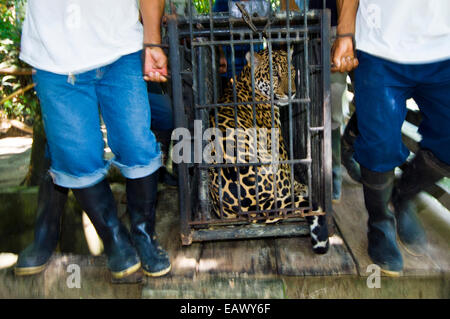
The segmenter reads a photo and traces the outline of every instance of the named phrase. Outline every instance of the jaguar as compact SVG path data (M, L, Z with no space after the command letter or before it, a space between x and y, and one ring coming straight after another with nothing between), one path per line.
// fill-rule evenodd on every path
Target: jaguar
M284 217L283 209L292 207L305 208L310 207L307 186L296 181L292 177L291 166L286 163L277 163L290 159L281 133L280 107L288 104L289 85L294 96L296 91L295 80L295 69L292 64L289 78L288 53L284 50L272 50L271 55L268 49L246 54L246 63L234 84L231 79L219 100L217 109L211 111L209 117L210 127L217 129L222 133L215 136L211 154L214 159L213 163L218 163L218 158L222 158L223 167L210 169L210 194L214 210L220 219L233 219L250 214L251 221L260 220L266 223L275 223ZM326 253L329 247L326 219L324 215L305 216L310 229L313 252L320 254ZM312 203L313 210L320 211L320 207ZM272 85L270 79L270 67L272 67ZM238 165L249 162L256 165ZM273 103L271 103L271 89L273 93ZM270 54L273 60L270 66ZM252 64L254 76L252 80ZM292 48L289 52L292 58Z

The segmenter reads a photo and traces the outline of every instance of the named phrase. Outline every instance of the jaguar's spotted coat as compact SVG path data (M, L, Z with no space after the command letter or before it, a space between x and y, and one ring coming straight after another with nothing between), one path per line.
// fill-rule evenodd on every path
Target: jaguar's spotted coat
M268 163L273 162L273 156L277 153L279 161L288 160L288 155L281 133L281 127L279 115L279 106L288 104L289 81L291 81L291 92L295 94L295 69L291 65L291 78L289 79L288 72L287 53L282 50L273 50L272 55L272 79L274 96L273 115L273 120L271 102L255 104L255 119L252 104L237 105L235 114L235 105L225 105L217 108L217 126L222 133L222 137L215 141L212 155L221 154L224 163ZM239 214L239 206L242 213L263 210L274 210L292 207L291 182L291 172L289 164L281 164L277 167L270 165L245 166L238 169L234 167L227 167L220 169L211 169L209 174L211 179L210 193L215 211L221 218L236 218ZM270 91L269 52L267 49L254 54L253 62L249 52L246 56L248 63L243 69L235 85L237 102L270 101L271 97ZM317 253L325 253L328 249L328 231L324 215L306 217L310 227L313 250ZM294 181L294 197L295 207L308 207L307 190L306 186ZM234 102L233 86L230 82L219 102L221 104L230 104ZM274 222L280 219L281 211L260 214L266 222ZM210 118L210 127L216 127L216 115L211 111ZM254 97L252 91L251 67L249 63L253 63L254 71ZM232 148L236 154L230 154L227 143L236 143L238 147ZM271 133L275 139L273 145L278 145L277 149L272 150ZM219 182L221 182L221 191L222 205L219 201ZM249 154L255 154L256 158L249 160ZM255 141L257 153L252 153L255 149ZM256 121L256 132L251 130L255 128ZM252 218L257 215L251 214Z

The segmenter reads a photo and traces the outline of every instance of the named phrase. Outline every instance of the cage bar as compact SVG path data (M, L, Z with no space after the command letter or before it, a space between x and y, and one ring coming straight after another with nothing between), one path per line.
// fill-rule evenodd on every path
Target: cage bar
M196 153L191 158L199 155L208 143L201 137L212 121L219 128L218 115L221 107L229 107L234 110L234 129L238 128L238 108L245 104L251 108L253 127L257 127L258 106L270 104L270 118L273 129L275 125L275 109L278 110L281 123L281 135L289 157L285 160L239 163L239 150L236 143L236 163L207 163L202 156L198 160L178 163L181 235L183 245L188 245L195 241L306 235L310 233L304 217L322 215L331 211L331 140L329 34L330 15L328 10L310 10L306 12L293 12L288 8L283 12L271 12L266 16L251 16L250 22L226 13L197 14L192 1L187 1L187 15L176 15L174 5L169 1L172 13L166 18L164 39L169 45L169 54L175 122L175 127L188 129L193 138L189 141ZM261 198L259 177L262 167L270 165L287 165L289 169L291 200L288 207L278 207L277 179L273 177L273 207L260 209ZM293 97L292 81L288 81L287 106L275 106L278 100L274 92L274 72L272 61L274 46L287 48L287 65L295 65L296 93ZM248 44L250 53L251 101L239 102L236 82L239 78L236 68L236 47ZM270 98L256 101L255 45L264 45L268 48L269 60ZM219 46L230 46L231 55L232 101L220 104L221 88L217 65ZM236 172L237 212L233 218L225 218L223 199L224 194L222 172L231 168ZM240 180L241 170L250 167L254 170L256 209L243 210ZM295 208L295 181L307 185L309 203ZM213 207L209 191L212 182L209 173L216 170L218 177L218 187L219 207ZM268 214L280 213L278 222L261 225L257 223L267 219ZM201 121L202 132L195 132L195 121ZM323 212L314 212L312 202L321 207ZM257 141L255 137L253 146L257 150ZM291 70L288 66L288 77L291 78ZM292 58L289 52L291 46L293 51Z

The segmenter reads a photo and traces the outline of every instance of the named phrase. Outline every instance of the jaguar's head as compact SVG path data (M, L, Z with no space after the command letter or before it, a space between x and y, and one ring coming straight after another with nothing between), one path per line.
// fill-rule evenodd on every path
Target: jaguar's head
M292 48L289 54L291 54L291 66L288 65L288 55L286 51L282 50L272 50L272 78L274 98L274 103L280 106L288 104L289 88L289 81L291 84L291 97L293 98L296 92L295 79L295 69L292 63ZM270 76L270 71L269 50L265 49L253 54L255 55L252 62L250 51L246 54L247 64L249 68L253 63L255 78L255 89L266 98L270 99L271 95ZM290 68L290 78L289 75L289 66Z

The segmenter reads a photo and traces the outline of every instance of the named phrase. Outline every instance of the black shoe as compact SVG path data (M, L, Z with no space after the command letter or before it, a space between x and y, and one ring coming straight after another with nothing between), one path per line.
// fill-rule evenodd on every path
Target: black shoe
M137 179L127 179L126 185L127 201L127 210L129 214L131 222L131 237L140 257L142 264L142 268L145 275L155 277L162 276L170 272L171 268L170 260L166 251L162 248L158 242L155 230L157 189L158 171L148 176Z
M31 275L39 273L44 270L51 256L57 245L60 233L60 223L65 204L67 200L68 189L58 186L54 184L50 175L46 173L39 187L37 217L35 228L34 241L20 253L15 268L15 274L19 276L24 275Z
M394 180L394 170L384 173L374 172L361 167L365 204L369 215L368 224L368 253L373 262L378 265L385 274L392 276L398 276L403 268L403 259L396 240L396 232L395 219L393 214L388 208L388 204L390 200L392 192Z
M413 198L420 192L431 186L445 176L450 176L450 166L440 161L429 150L419 150L414 159L405 166L401 177L394 189L392 200L397 221L397 230L399 238L405 249L411 254L415 256L419 256L423 254L427 244L427 240L425 232L417 215L417 210L413 202Z
M357 122L356 113L354 113L348 123L344 131L344 133L341 139L341 161L343 165L346 169L349 175L353 180L357 182L361 182L361 173L360 166L354 158L354 150L353 146L355 141L358 134Z
M137 253L130 240L129 234L126 227L118 220L116 204L108 182L105 179L95 185L87 188L72 190L77 200L82 208L87 214L103 242L108 260L108 266L114 279L120 279L128 276L136 272L140 268L141 264Z

